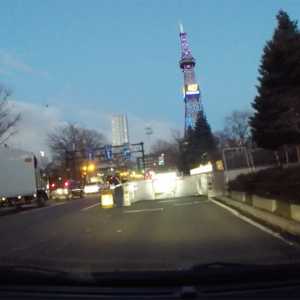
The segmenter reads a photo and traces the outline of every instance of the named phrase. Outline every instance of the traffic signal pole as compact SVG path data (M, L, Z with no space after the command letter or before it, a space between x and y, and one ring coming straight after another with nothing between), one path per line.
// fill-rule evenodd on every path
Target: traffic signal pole
M78 159L86 159L86 156L82 155L84 153L86 153L86 149L84 150L72 150L74 151L65 150L65 156L66 168L67 174L70 174L70 165L71 161ZM142 158L144 172L145 170L145 157L144 142L139 142L141 143L130 144L131 148L131 153L142 153ZM104 156L103 152L105 151L105 147L98 147L100 148L95 148L92 150L98 152L98 154L95 154L95 157L102 157ZM122 150L118 152L114 152L113 155L123 155L122 148L123 150L123 145L119 145L121 146L113 146L110 148L115 149L120 149ZM75 155L76 153L80 153L82 154L78 156Z
M142 151L141 149L142 154L142 158L143 166L144 173L146 173L145 166L145 158L144 151L145 153L144 148L144 144L145 143L141 142L141 147Z

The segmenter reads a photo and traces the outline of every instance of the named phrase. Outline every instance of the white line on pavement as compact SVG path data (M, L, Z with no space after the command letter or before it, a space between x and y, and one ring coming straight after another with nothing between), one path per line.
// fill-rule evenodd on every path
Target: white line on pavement
M240 214L240 213L233 209L217 201L210 198L208 198L210 201L226 209L232 213L239 218L250 224L275 237L279 239L290 245L294 245L293 243L286 240L278 233L277 233L262 225Z
M156 211L161 211L164 209L162 208L155 208L157 209L152 209L138 210L127 211L123 211L123 213L130 213L141 212Z
M162 203L171 202L179 201L177 200L164 200L162 201L158 201L158 203Z
M84 211L97 206L101 204L102 203L97 203L97 204L87 207L81 210Z
M45 209L50 208L61 205L66 204L64 203L59 203L54 205L53 205L40 208L30 210L22 212L20 212L20 214L31 213L31 212L35 212Z
M188 203L174 204L174 206L179 206L188 205L201 203L197 201L195 202Z

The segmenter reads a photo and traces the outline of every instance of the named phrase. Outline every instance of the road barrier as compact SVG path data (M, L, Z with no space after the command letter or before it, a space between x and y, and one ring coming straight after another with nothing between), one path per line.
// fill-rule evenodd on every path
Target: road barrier
M107 209L115 207L114 206L112 191L110 190L106 190L102 192L101 197L101 204L103 209Z
M208 195L211 197L222 194L225 185L224 182L223 172L211 172L197 175L177 176L172 173L159 174L159 176L151 180L145 180L130 182L126 183L127 189L124 188L124 207L138 201L149 200L156 200L170 198L188 197L198 195Z

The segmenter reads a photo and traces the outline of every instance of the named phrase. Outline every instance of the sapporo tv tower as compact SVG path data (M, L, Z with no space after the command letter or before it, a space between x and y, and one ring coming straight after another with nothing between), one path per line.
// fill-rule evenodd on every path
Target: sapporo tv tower
M185 105L185 123L184 136L190 127L194 128L199 113L202 113L203 117L205 118L203 107L201 99L201 95L198 84L197 85L194 69L196 61L191 55L187 40L187 34L183 31L182 24L180 24L180 30L181 52L182 52L181 59L179 63L180 68L182 69L184 74L184 78L183 97Z

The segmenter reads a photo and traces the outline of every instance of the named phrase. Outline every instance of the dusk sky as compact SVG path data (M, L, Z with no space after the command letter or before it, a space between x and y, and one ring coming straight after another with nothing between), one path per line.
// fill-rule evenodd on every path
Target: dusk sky
M188 39L191 53L196 60L195 72L202 95L203 104L213 132L222 129L224 117L234 110L249 109L256 93L258 69L263 48L267 40L271 39L276 23L275 17L280 8L287 12L293 21L300 18L300 1L178 1L172 0L144 1L0 1L0 17L1 21L0 34L0 82L13 89L14 93L11 98L16 104L16 111L22 111L22 130L11 142L16 146L20 141L22 149L34 151L45 149L45 141L46 133L61 122L67 121L76 122L92 129L96 129L106 134L109 141L111 131L110 116L116 114L128 114L130 141L134 143L144 140L148 147L157 138L170 139L170 129L184 129L184 104L182 98L183 75L178 64L181 57L179 34L179 24L181 20ZM145 134L145 128L148 123L153 127L151 142Z

